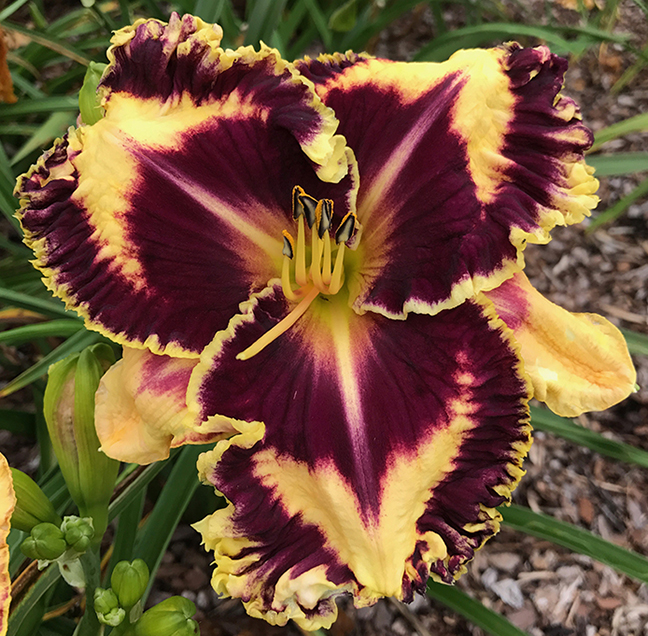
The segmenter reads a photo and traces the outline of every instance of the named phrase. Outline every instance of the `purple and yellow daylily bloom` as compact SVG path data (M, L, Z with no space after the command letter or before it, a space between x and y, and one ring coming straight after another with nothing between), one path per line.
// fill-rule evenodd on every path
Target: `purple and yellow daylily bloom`
M5 457L0 452L0 636L4 636L7 632L11 597L11 583L9 573L9 560L10 556L7 541L10 528L10 521L16 502L13 486L11 471Z
M148 19L116 32L99 91L106 116L93 125L70 130L19 183L21 224L48 286L94 328L124 346L124 358L105 375L97 395L96 424L105 453L120 459L145 463L166 457L171 446L216 442L198 461L199 475L230 503L196 525L216 562L212 585L221 594L242 598L249 613L280 625L292 618L308 630L333 623L337 596L349 592L359 608L387 595L410 601L430 577L450 584L499 525L498 506L509 501L530 443L527 403L532 394L565 416L606 407L626 397L634 387L635 375L621 334L602 318L569 314L538 295L522 274L524 245L548 242L551 228L581 221L596 204L596 182L582 155L592 141L574 102L560 93L566 63L543 47L524 50L514 43L490 50L459 51L443 64L393 62L351 52L288 63L269 47L222 50L220 29L191 16L173 17L168 25Z

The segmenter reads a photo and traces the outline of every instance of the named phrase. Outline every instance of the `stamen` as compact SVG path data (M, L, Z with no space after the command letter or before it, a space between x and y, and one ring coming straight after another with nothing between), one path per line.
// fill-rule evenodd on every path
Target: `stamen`
M320 240L330 227L333 213L332 200L322 199L318 205L320 214L318 225L318 233Z
M343 270L344 253L346 246L344 242L340 242L336 256L335 264L329 287L328 292L331 295L337 294L340 290L344 281L343 276L344 268Z
M331 281L331 243L330 236L328 232L326 232L323 239L324 247L324 257L322 269L322 279L325 285L329 285Z
M322 245L322 241L319 237L317 231L311 231L311 244L312 248L311 253L311 257L310 276L316 288L324 292L324 286L322 278L321 269Z
M302 214L298 219L298 231L296 255L296 266L295 277L297 285L301 287L307 283L308 279L306 271L306 258L305 235L305 228L304 217Z
M355 215L350 211L343 219L338 228L336 232L335 237L337 243L345 243L353 236L353 232L355 228L356 223L356 219Z
M282 275L281 279L283 292L287 299L294 301L299 299L302 295L295 294L290 281L290 267L294 252L294 239L285 229L283 232L284 246L282 252L284 256L282 267Z
M301 196L305 195L305 191L298 185L293 188L292 199L292 209L293 219L296 220L304 214L304 208L300 200Z
M313 301L319 294L319 290L313 287L309 292L290 313L249 347L237 355L235 359L242 360L247 360L257 354L277 338L287 331L305 312Z

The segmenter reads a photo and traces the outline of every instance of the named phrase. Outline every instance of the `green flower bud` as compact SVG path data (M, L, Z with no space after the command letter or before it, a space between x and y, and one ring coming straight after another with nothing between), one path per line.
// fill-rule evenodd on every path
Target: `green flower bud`
M61 530L69 547L80 554L86 551L89 546L94 535L93 521L92 518L80 518L76 516L66 516L61 525Z
M196 621L191 618L196 612L196 605L186 598L179 596L174 596L163 601L144 613L135 626L135 636L199 636L200 630Z
M93 62L91 61L86 72L83 85L79 92L79 109L83 123L90 125L94 124L103 117L104 111L100 104L101 98L97 91L98 85L107 64Z
M145 592L149 579L149 569L145 562L141 559L136 559L132 562L122 561L117 564L114 569L111 576L111 584L112 588L118 596L121 606L128 610L135 605Z
M21 549L24 554L30 558L34 559L50 561L57 559L66 551L67 547L62 531L58 527L51 523L45 522L37 525L32 528L30 537L26 538L21 545Z
M125 610L119 606L118 598L111 589L96 588L94 595L94 608L100 623L114 627L120 625L123 621L126 615Z
M119 463L98 450L99 444L94 425L94 398L101 376L115 359L110 346L101 344L89 347L79 354L73 354L51 366L44 398L44 413L53 448L70 493L80 512L80 516L93 518L95 532L94 541L99 543L107 526L107 508L115 483Z
M61 518L56 512L52 504L37 484L29 476L15 468L11 468L13 486L17 502L11 518L11 526L25 532L30 532L35 525L45 522L60 526Z

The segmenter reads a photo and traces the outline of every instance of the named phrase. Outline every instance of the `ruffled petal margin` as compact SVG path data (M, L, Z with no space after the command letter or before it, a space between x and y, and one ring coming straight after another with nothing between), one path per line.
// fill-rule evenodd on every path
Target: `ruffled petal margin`
M569 312L546 299L532 286L525 274L520 273L485 295L494 303L499 316L514 333L520 348L525 370L532 382L534 397L546 403L549 408L561 416L574 417L584 412L604 410L626 398L635 389L636 373L624 338L619 330L606 319L596 314Z
M308 189L312 183L342 181L348 170L349 153L343 137L335 134L338 122L332 110L323 104L311 85L274 49L243 47L235 51L219 49L220 27L204 24L198 17L173 15L169 24L144 19L115 33L101 89L105 117L93 125L72 129L19 180L16 192L22 202L18 216L48 287L86 318L89 325L121 344L177 357L197 357L217 331L224 329L252 289L260 290L281 271L282 232L291 221L292 189L296 184ZM341 190L355 187L348 178ZM339 192L341 203L350 198Z
M7 540L10 528L10 521L16 502L10 468L5 457L0 453L0 636L5 636L7 631L11 598L11 583L9 575L9 551Z
M414 590L424 590L428 576L451 583L474 553L500 526L496 506L506 502L522 473L521 463L530 443L527 402L529 389L508 330L485 300L483 305L471 302L433 317L412 315L405 321L393 321L372 312L359 316L349 309L345 298L317 299L295 325L250 360L238 361L235 356L278 322L290 309L278 283L251 298L204 352L191 380L188 397L203 419L217 414L230 417L238 433L199 458L200 476L232 503L196 525L217 566L211 582L218 593L242 598L248 612L280 625L292 618L306 630L331 625L337 613L334 597L351 592L357 606L369 605L384 595L411 601Z
M359 311L372 310L394 318L404 318L409 311L434 314L494 287L523 268L523 250L527 242L547 242L552 227L581 221L597 203L597 183L582 156L591 143L591 133L582 125L577 104L560 94L567 63L544 47L523 50L515 43L497 49L459 51L444 63L406 63L377 59L351 53L328 55L296 62L298 69L313 82L323 101L334 109L341 123L340 130L356 155L360 169L358 215L364 229L360 250L364 250L362 281L353 305Z
M198 363L197 359L186 359L155 355L146 350L124 347L123 358L109 369L102 379L96 394L95 424L102 451L111 457L120 461L147 464L168 458L170 448L188 444L205 444L215 442L236 432L228 419L212 418L209 424L203 423L198 431L195 426L196 418L187 408L186 396L191 374Z

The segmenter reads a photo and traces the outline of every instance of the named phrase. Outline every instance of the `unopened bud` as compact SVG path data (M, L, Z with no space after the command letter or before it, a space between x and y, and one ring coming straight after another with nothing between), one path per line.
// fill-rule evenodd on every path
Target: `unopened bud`
M24 540L21 546L21 551L30 558L45 561L50 561L58 559L67 549L67 545L63 533L58 527L51 523L45 522L34 526L31 531L31 535Z
M44 522L48 522L59 527L61 523L61 518L56 512L52 504L34 480L20 470L11 467L13 486L16 497L16 504L11 519L11 526L25 532L30 532L34 526Z
M135 636L199 636L200 632L198 623L191 618L196 612L196 605L186 598L179 596L174 596L163 601L145 612L135 626Z
M116 594L110 589L96 588L94 595L94 608L100 623L114 627L120 625L123 621L126 615L125 610L120 606Z
M84 553L88 548L94 535L93 521L92 518L80 518L76 516L66 516L61 525L61 531L63 532L67 545L72 549L79 554Z
M91 125L102 119L104 110L100 104L101 98L97 91L98 85L101 79L103 72L108 65L91 61L87 69L84 79L83 85L79 92L79 109L83 123L87 125Z
M128 610L134 606L140 599L146 590L149 579L149 569L145 562L141 559L136 559L132 562L122 561L117 564L114 569L111 576L111 584L112 588L117 595L121 606Z
M114 360L112 349L107 345L95 345L78 354L73 354L51 366L44 398L44 413L53 448L70 493L78 507L82 517L92 517L95 531L95 542L100 540L107 526L107 508L114 486L119 464L98 450L100 446L94 426L94 398L101 376Z

